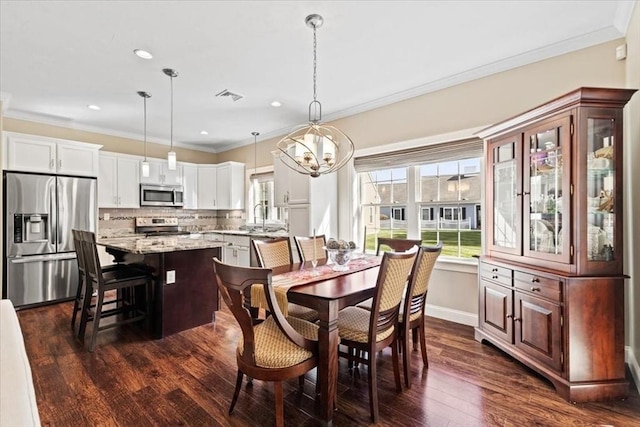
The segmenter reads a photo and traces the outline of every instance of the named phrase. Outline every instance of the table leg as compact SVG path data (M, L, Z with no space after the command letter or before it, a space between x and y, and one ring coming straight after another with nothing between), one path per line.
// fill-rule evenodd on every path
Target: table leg
M320 382L321 390L321 398L322 408L320 416L325 425L331 426L336 403L337 391L338 357L339 334L337 329L338 311L338 301L325 301L322 307L318 307L319 323L318 339L320 358L318 366L318 378Z

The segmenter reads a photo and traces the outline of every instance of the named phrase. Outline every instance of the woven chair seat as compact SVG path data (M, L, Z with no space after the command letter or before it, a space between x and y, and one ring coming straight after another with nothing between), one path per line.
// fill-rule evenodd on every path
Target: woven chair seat
M373 304L373 298L370 298L356 305L356 307L362 308L367 310L371 311Z
M338 324L339 334L342 339L364 343L368 342L369 338L369 328L371 311L357 307L347 307L339 312ZM382 341L393 333L395 327L388 327L390 328L376 334L376 342Z
M284 368L293 366L303 362L313 357L313 353L298 346L289 340L282 332L272 317L268 317L265 321L254 327L255 351L255 361L257 366L267 368ZM307 339L317 340L318 334L318 326L304 320L293 317L288 317L287 320L295 330ZM239 340L237 350L239 354L243 354L244 348L244 339Z
M310 322L314 322L318 320L318 315L317 311L297 304L289 303L287 308L288 312L288 316L290 316Z

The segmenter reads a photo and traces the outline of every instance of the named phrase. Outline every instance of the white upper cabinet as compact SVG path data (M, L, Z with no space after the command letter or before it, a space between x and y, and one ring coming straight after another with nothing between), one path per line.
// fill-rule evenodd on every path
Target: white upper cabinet
M144 177L140 176L140 183L148 184L171 185L178 185L182 184L182 165L178 164L175 170L168 170L168 161L160 159L148 159L150 167L150 172L149 177Z
M276 207L284 207L288 206L289 192L289 173L295 173L280 160L278 152L274 152L274 203Z
M194 164L182 163L184 206L185 209L198 209L198 170L197 165Z
M7 132L6 137L7 162L6 168L10 170L19 171L84 176L98 176L99 162L98 153L101 146L99 145L31 135L11 133Z
M244 205L245 195L244 191L245 173L245 164L236 162L226 162L217 165L217 177L216 181L217 205L216 209L222 209L233 210L244 209Z
M139 200L140 189L139 188L139 174L140 166L138 158L132 157L128 157L114 153L108 153L100 153L99 160L100 167L98 179L98 208L136 208L140 207Z
M318 198L323 198L324 193L328 192L332 194L337 194L337 181L336 174L334 173L314 178L308 175L299 173L291 169L282 162L279 157L279 152L273 152L274 158L274 197L276 206L283 207L300 204L306 204L315 203Z
M217 169L216 165L198 165L197 170L197 187L198 209L217 209L216 203L217 195Z

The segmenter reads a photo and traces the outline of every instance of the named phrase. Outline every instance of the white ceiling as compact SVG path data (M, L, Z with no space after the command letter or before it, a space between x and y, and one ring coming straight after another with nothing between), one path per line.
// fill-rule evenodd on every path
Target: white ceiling
M117 1L0 1L0 89L7 117L26 119L116 135L143 138L143 101L135 91L149 91L147 129L150 142L170 143L170 81L161 68L174 68L180 75L174 79L174 145L216 152L252 142L251 131L259 131L262 139L283 134L307 120L309 103L312 99L312 31L303 21L310 12L322 14L326 22L318 31L318 94L325 122L486 75L618 38L625 34L634 4L634 0L602 1ZM225 89L245 96L238 101L214 96ZM154 53L151 60L142 60L132 53L138 47ZM100 105L101 111L89 111L87 104ZM278 109L269 105L276 99L283 104Z

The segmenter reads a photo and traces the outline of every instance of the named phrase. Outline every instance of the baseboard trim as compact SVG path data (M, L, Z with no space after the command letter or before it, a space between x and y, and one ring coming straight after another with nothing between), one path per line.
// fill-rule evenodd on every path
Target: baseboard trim
M476 314L453 309L445 307L427 304L425 314L430 316L449 321L474 327L478 325L478 318Z
M640 393L640 365L635 355L630 346L625 346L625 360L628 365L638 392Z

